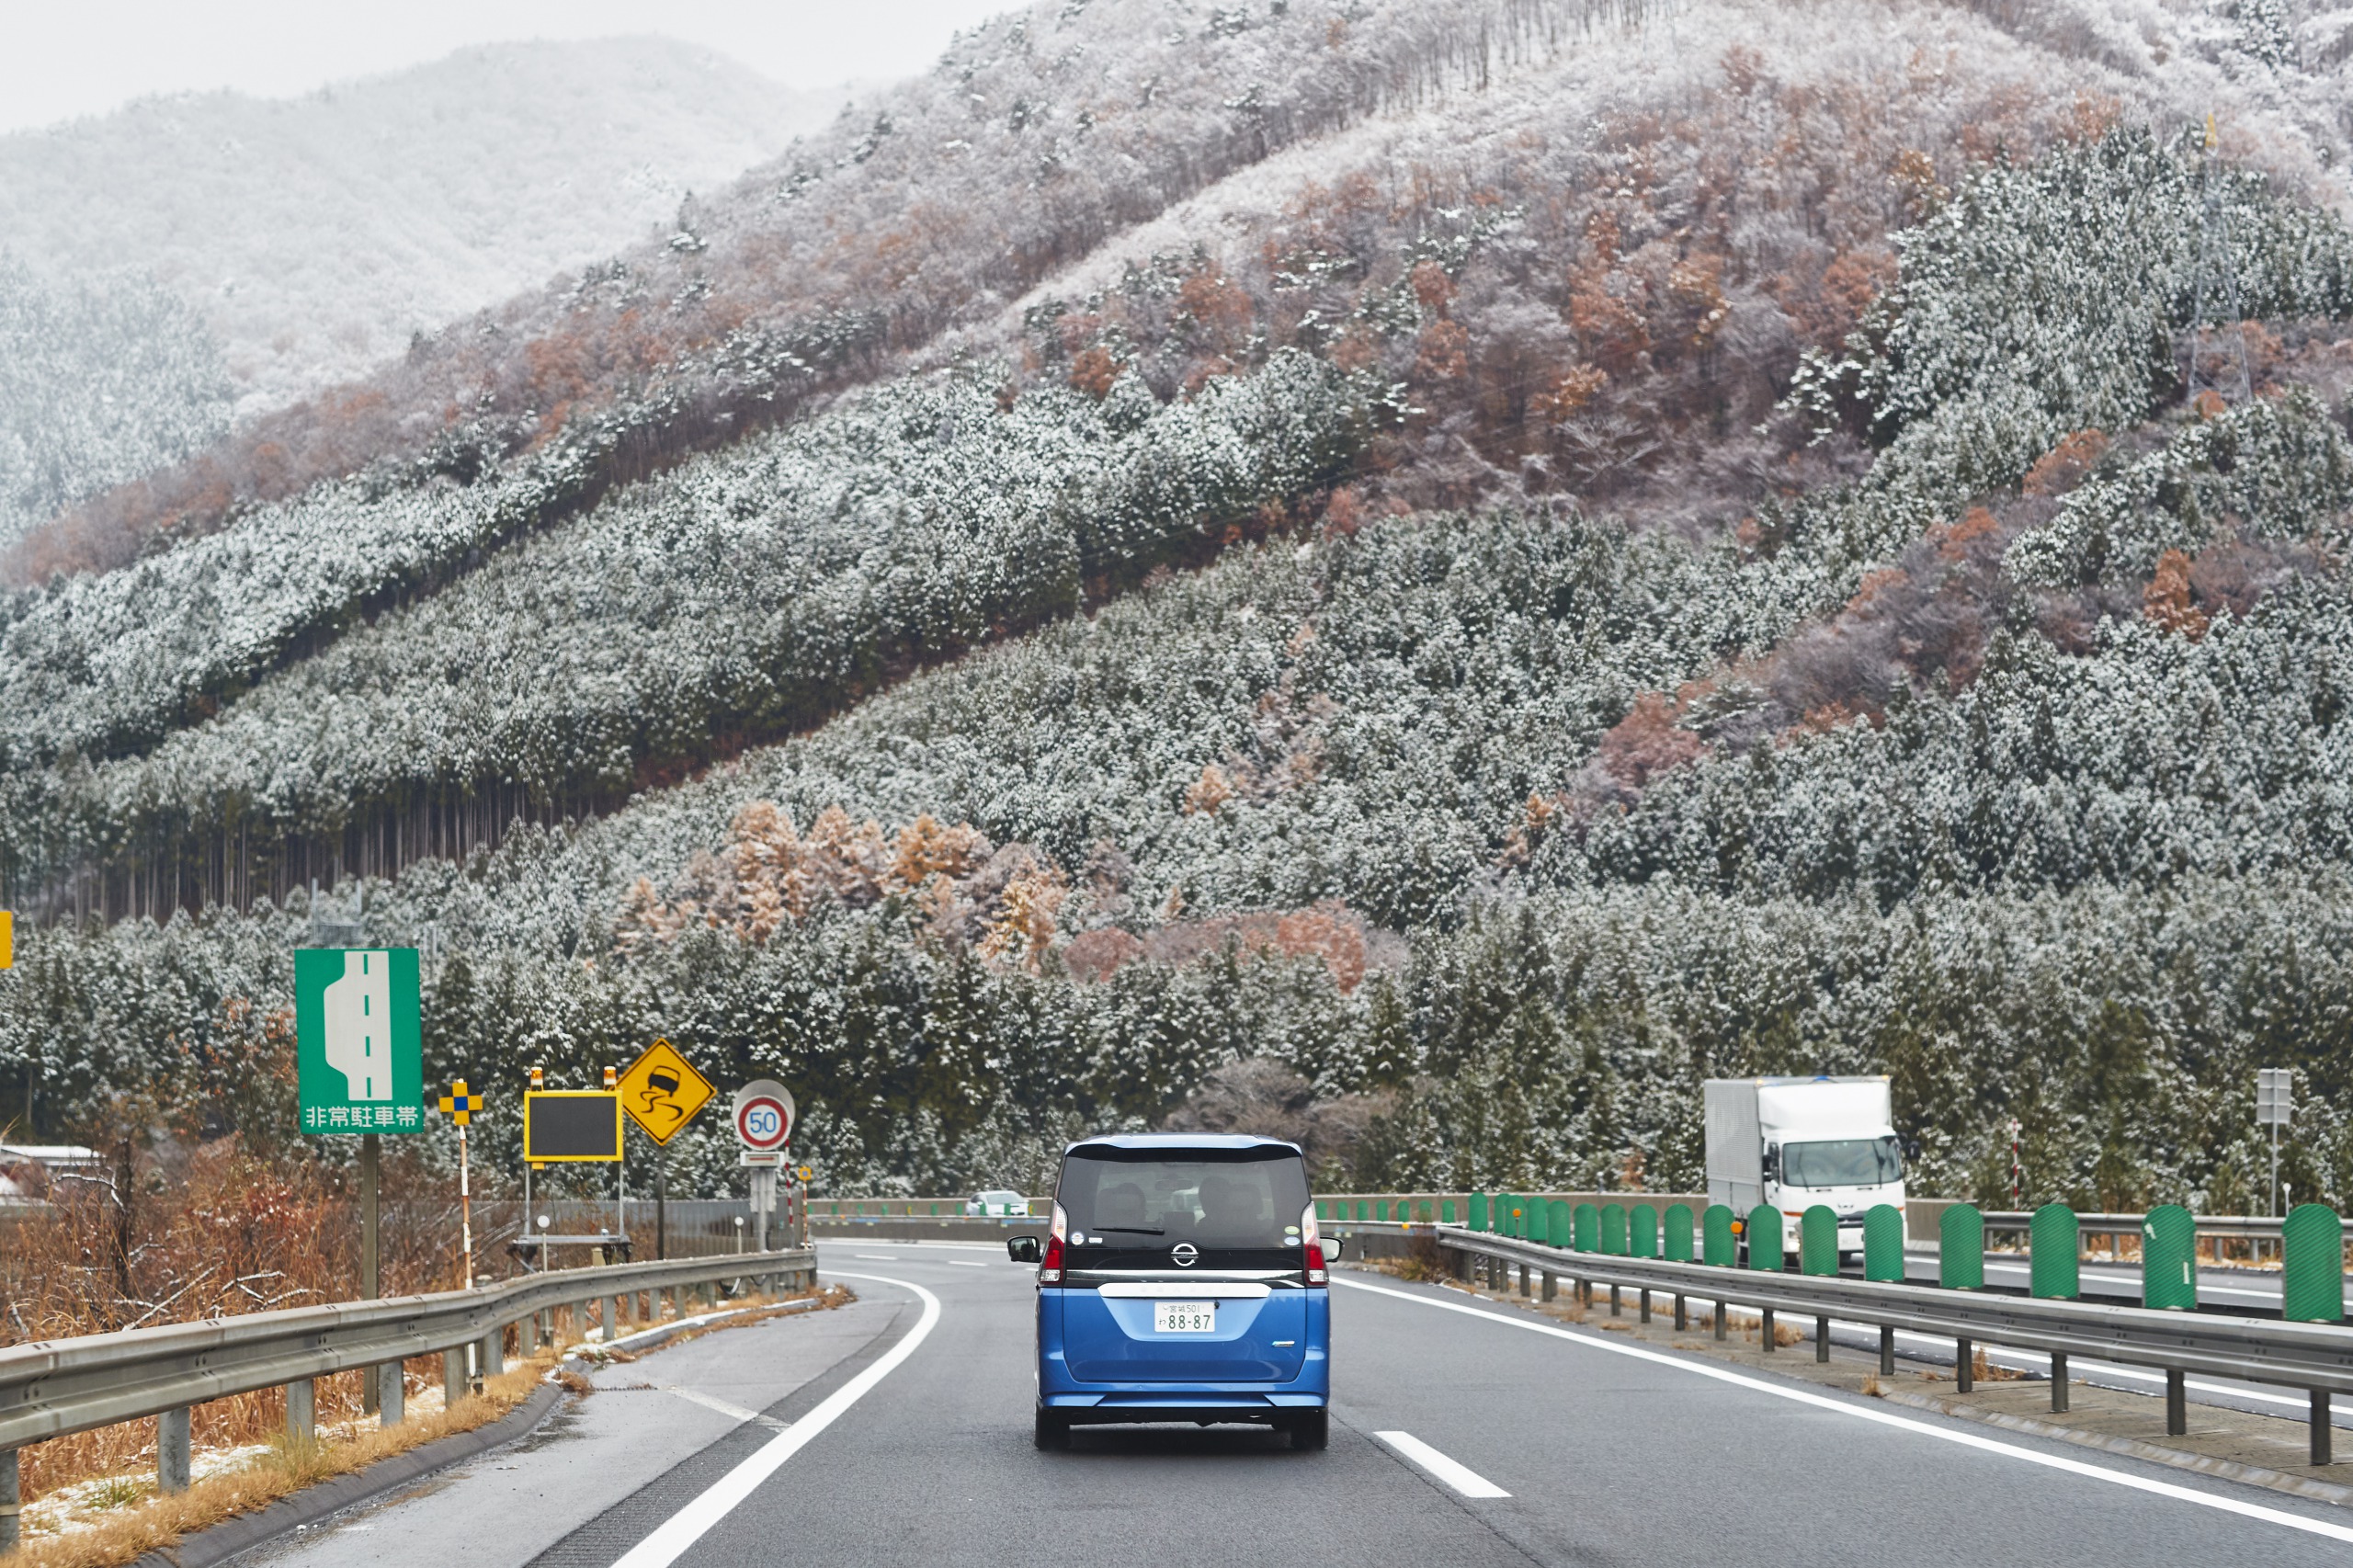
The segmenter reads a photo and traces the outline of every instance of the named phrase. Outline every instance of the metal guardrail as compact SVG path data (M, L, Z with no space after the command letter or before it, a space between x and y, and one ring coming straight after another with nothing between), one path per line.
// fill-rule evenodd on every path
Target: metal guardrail
M1686 1327L1686 1301L1692 1297L1716 1304L1716 1336L1723 1337L1723 1306L1755 1307L1764 1318L1763 1348L1775 1350L1773 1314L1786 1312L1816 1319L1815 1359L1828 1359L1828 1324L1836 1318L1880 1327L1881 1373L1893 1373L1893 1334L1901 1330L1955 1341L1959 1388L1970 1392L1974 1346L1995 1345L2050 1355L2053 1410L2066 1409L2066 1358L2077 1356L2161 1369L2167 1375L2167 1433L2179 1436L2188 1428L2183 1378L2194 1374L2302 1388L2311 1394L2311 1450L2315 1466L2331 1462L2330 1396L2353 1391L2353 1329L2326 1324L2288 1322L1948 1290L1934 1287L1577 1252L1454 1226L1347 1221L1343 1231L1428 1237L1440 1246L1518 1267L1523 1294L1531 1270L1544 1277L1546 1300L1557 1277L1566 1277L1587 1291L1597 1283L1618 1290L1642 1290L1645 1320L1652 1293L1676 1297L1677 1327Z
M445 1378L453 1392L465 1386L465 1347L478 1346L480 1371L500 1369L507 1328L517 1327L521 1351L533 1349L541 1312L603 1301L608 1325L619 1324L618 1301L644 1292L675 1292L746 1278L805 1288L815 1277L815 1253L802 1249L552 1270L480 1289L277 1311L0 1347L0 1551L14 1546L18 1498L17 1449L28 1443L149 1416L165 1418L158 1440L159 1488L173 1492L188 1484L187 1408L199 1403L283 1385L289 1392L289 1427L306 1432L312 1423L314 1378L372 1367L394 1369L382 1384L386 1424L399 1419L401 1361L438 1352L445 1356Z
M2195 1234L2203 1237L2268 1240L2277 1244L2281 1238L2284 1221L2278 1217L2227 1215L2197 1215L2193 1217ZM2138 1235L2147 1217L2136 1212L2079 1212L2075 1216L2082 1234ZM1986 1232L2023 1233L2030 1231L2033 1211L1983 1210L1982 1216Z

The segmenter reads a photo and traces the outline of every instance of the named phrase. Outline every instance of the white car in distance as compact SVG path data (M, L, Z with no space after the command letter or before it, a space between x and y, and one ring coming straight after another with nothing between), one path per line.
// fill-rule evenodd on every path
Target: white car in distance
M1028 1217L1029 1201L1023 1195L1007 1190L989 1190L977 1193L965 1202L964 1214L972 1217Z

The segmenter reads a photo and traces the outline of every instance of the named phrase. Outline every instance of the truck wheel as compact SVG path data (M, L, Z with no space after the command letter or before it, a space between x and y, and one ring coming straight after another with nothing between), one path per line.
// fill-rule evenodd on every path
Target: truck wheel
M1041 1405L1037 1407L1033 1435L1034 1447L1041 1450L1065 1450L1070 1445L1070 1424L1068 1419Z
M1296 1414L1290 1420L1290 1432L1292 1449L1302 1451L1321 1451L1328 1447L1329 1419L1327 1407Z

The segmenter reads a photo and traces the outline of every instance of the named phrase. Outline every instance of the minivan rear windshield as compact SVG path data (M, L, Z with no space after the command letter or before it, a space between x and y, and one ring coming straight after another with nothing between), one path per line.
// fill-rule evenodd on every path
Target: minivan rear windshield
M1073 1233L1116 1247L1161 1249L1187 1240L1204 1246L1263 1248L1297 1245L1302 1214L1309 1200L1302 1160L1294 1150L1270 1147L1241 1149L1161 1147L1133 1150L1098 1144L1075 1150L1066 1156L1057 1196Z

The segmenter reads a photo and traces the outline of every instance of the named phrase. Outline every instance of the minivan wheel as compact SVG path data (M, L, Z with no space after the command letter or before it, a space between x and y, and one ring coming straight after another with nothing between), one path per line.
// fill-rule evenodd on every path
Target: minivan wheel
M1323 1450L1328 1447L1329 1426L1328 1408L1300 1412L1290 1418L1290 1428L1292 1448L1297 1450L1309 1451Z
M1067 1418L1058 1415L1040 1405L1036 1410L1033 1440L1036 1448L1042 1450L1067 1449L1070 1442L1070 1424Z

